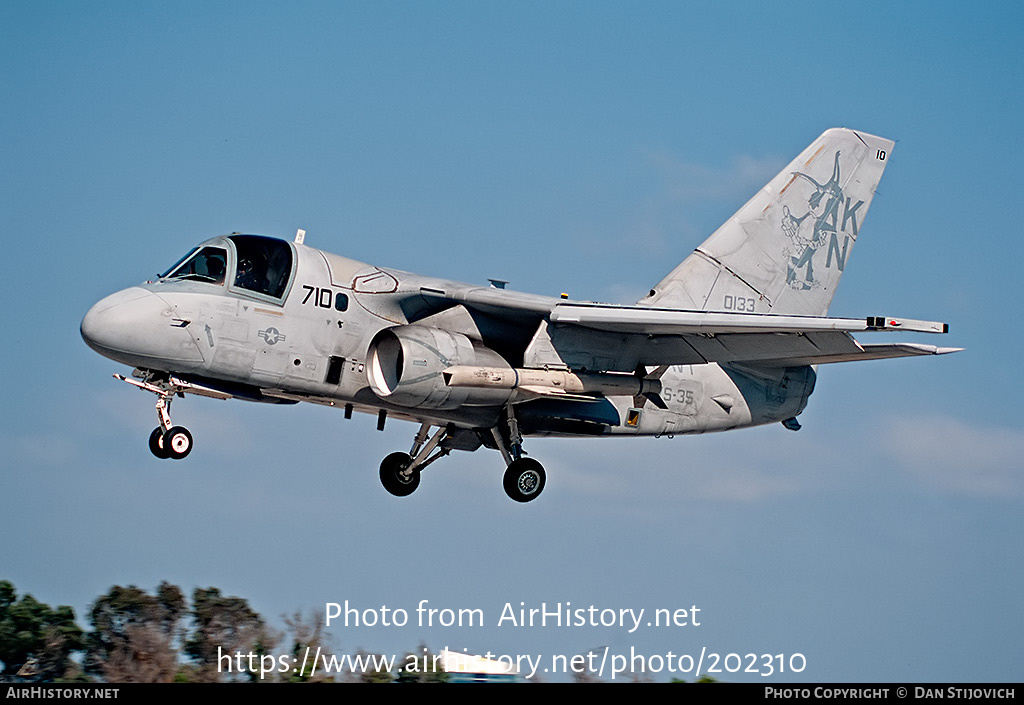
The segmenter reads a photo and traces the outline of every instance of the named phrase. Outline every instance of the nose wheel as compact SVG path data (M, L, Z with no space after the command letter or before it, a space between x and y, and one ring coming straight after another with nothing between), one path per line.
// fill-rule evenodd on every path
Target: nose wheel
M190 453L193 445L193 440L191 434L186 428L179 426L172 427L166 430L161 426L154 429L149 438L149 447L154 456L160 459L182 459Z
M186 428L179 426L175 426L164 432L162 439L162 444L169 454L170 459L180 460L184 458L191 452L193 445L193 440L191 434Z
M149 439L149 448L153 455L160 459L167 459L171 456L169 450L164 443L164 436L165 430L161 427L157 427L152 432Z

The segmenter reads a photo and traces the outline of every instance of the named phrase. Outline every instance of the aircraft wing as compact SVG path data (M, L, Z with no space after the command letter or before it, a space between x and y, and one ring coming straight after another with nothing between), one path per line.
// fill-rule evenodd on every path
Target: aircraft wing
M912 332L943 333L949 330L945 323L890 317L874 316L857 319L730 312L708 312L632 306L615 306L596 304L558 303L551 309L546 330L534 340L527 355L528 365L553 365L556 357L572 367L627 371L639 365L726 363L747 363L765 367L786 367L955 352L959 349L913 344L885 344L861 345L850 333L899 330Z
M769 368L949 353L960 349L914 344L860 344L850 333L898 330L919 333L946 333L949 327L946 323L881 316L850 318L734 312L710 312L668 308L574 302L490 288L460 286L445 282L446 286L421 286L418 295L431 304L463 307L508 325L518 321L536 331L523 356L527 367L568 367L592 370L632 372L640 365L660 365L720 363L747 363ZM431 326L435 322L428 318L416 322Z

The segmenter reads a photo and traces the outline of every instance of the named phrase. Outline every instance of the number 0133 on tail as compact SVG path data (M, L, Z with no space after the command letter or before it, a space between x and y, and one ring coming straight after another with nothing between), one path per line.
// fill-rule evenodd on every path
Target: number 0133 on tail
M821 364L949 353L956 349L917 344L861 343L852 334L897 330L945 334L946 324L873 314L857 318L827 317L828 308L863 224L894 143L848 128L827 130L635 305L609 305L518 293L493 280L490 286L471 285L367 264L306 246L302 230L293 241L236 233L204 241L155 280L114 293L95 304L84 316L80 332L90 348L135 370L115 377L155 394L158 423L148 442L157 458L183 459L193 448L191 432L171 422L171 399L191 395L281 404L310 402L377 416L378 429L391 417L419 425L409 452L394 452L383 459L378 472L385 490L398 497L413 494L426 467L454 450L496 449L504 460L503 487L512 500L530 502L543 491L547 475L540 462L524 454L524 439L531 436L653 436L711 432L774 423L797 430Z

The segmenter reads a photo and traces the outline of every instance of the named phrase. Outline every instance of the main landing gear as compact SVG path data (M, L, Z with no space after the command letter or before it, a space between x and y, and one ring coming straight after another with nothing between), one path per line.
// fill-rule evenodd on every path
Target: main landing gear
M431 455L448 433L448 427L441 427L432 436L428 436L431 424L423 422L416 436L410 453L395 452L385 457L380 466L380 480L386 490L393 495L401 497L408 496L419 486L421 470L436 460L450 453L450 449L443 448Z
M158 459L183 459L192 451L193 441L191 434L185 427L173 425L170 416L171 401L176 394L183 396L181 388L166 379L158 379L149 378L144 381L134 380L115 373L114 377L157 395L156 408L159 424L151 433L149 439L149 449Z
M512 405L508 403L506 407L509 432L507 443L497 427L492 427L491 433L507 465L503 478L503 486L507 495L515 501L523 503L534 500L542 491L546 482L546 474L542 465L534 459L523 457L522 444L523 440L514 414Z
M431 425L423 422L416 436L410 453L395 452L385 457L380 466L380 480L385 489L393 495L403 497L412 494L419 485L421 471L432 462L450 453L450 449L437 447L450 433L449 427L441 427L433 435L429 434ZM511 405L507 405L507 410L509 433L507 439L496 426L491 429L492 436L507 465L503 478L503 486L507 495L515 501L525 503L537 498L545 486L546 474L542 465L537 461L523 456L521 435Z

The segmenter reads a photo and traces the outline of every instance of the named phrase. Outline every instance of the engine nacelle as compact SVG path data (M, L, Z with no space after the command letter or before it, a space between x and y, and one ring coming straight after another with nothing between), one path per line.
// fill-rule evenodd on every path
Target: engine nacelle
M442 375L443 371L455 365L471 365L511 369L507 362L495 352L461 334L424 326L406 325L383 330L374 337L368 349L368 377L372 390L382 399L401 406L441 409L453 409L464 405L477 406L501 405L508 401L515 391L510 389L455 387L448 387Z

